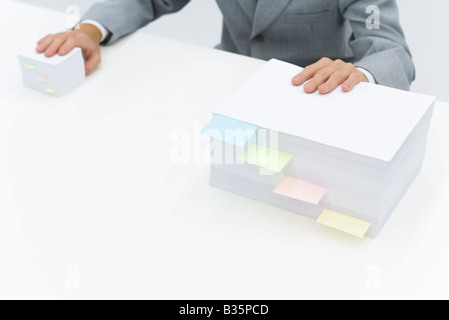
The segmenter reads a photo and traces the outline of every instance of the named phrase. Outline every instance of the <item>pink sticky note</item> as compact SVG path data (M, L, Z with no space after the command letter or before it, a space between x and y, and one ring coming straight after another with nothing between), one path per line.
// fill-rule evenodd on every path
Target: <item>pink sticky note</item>
M39 77L38 76L37 81L42 82L47 82L47 78L43 77Z
M296 179L289 177L284 177L274 190L274 193L286 196L295 199L317 205L321 200L327 192L327 189L322 187L318 186Z

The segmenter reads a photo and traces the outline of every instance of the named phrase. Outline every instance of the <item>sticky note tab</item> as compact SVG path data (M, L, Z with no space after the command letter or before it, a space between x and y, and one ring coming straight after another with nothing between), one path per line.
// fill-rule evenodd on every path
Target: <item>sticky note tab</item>
M46 88L44 91L50 94L52 94L56 93L56 90L51 88Z
M360 238L364 237L371 225L371 223L358 219L349 216L333 211L326 209L317 220L318 223L325 225L330 227L353 235Z
M25 66L26 68L31 69L35 69L36 67L36 65L32 63L26 63Z
M288 163L293 159L293 155L270 149L261 146L251 145L239 156L239 159L248 163L277 172L281 172Z
M291 198L306 202L317 205L321 200L327 192L327 189L316 185L311 184L307 182L289 177L284 177L272 192Z
M39 82L47 82L47 78L43 77L38 77L36 80Z
M206 126L201 133L203 134L232 145L239 147L245 147L248 142L251 138L256 132L258 128L257 126L231 118L216 114L210 122Z
M23 55L19 55L16 57L20 60L22 60L26 59Z

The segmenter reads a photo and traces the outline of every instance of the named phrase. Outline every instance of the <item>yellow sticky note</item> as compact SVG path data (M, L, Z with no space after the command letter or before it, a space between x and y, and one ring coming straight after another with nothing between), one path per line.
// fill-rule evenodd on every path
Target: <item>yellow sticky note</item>
M317 220L318 223L322 224L327 226L353 235L360 238L364 237L371 225L371 223L358 219L349 216L333 211L326 209Z
M250 145L239 157L239 159L248 163L277 172L281 172L288 163L293 159L293 155L259 146L255 145Z
M51 88L48 88L44 90L46 92L50 94L52 94L56 93L56 90Z

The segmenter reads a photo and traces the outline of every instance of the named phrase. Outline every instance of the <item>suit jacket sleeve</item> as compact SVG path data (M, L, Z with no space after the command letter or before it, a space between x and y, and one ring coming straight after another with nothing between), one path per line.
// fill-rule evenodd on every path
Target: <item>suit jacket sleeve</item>
M406 90L409 90L410 85L415 78L415 69L409 49L399 22L398 8L395 0L379 0L374 2L380 10L380 29L368 29L366 25L366 21L370 14L366 13L367 7L373 4L373 0L340 0L339 4L342 14L350 23L352 27L353 33L349 43L355 55L356 66L367 70L371 73L378 84Z
M110 33L110 37L102 44L111 44L124 36L131 33L153 21L165 14L172 13L178 11L186 5L191 0L107 0L93 5L83 17L82 20L93 20L98 22L106 28Z

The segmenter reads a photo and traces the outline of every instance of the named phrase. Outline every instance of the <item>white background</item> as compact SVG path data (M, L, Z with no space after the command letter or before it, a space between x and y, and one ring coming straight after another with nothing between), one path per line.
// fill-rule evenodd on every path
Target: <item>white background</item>
M449 101L449 93L447 89L449 69L449 63L447 59L447 53L449 49L449 40L446 36L449 32L449 25L446 18L449 13L449 0L431 0L424 2L420 0L397 0L400 7L401 20L407 39L412 51L417 69L417 78L412 87L413 91L435 95L440 100ZM190 4L180 12L163 18L153 23L145 29L151 33L210 47L214 46L219 42L221 30L221 14L214 0L192 0ZM70 4L78 5L83 13L91 4L99 1L87 0L20 0L24 2L31 3L62 11Z

